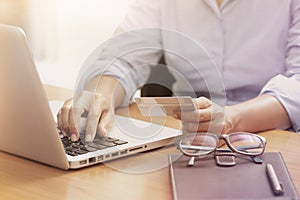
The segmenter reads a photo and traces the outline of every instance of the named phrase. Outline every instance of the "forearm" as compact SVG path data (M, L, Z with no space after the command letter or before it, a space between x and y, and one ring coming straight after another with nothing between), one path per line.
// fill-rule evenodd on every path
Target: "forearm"
M123 100L125 95L125 91L123 87L118 80L111 76L97 76L95 77L89 81L86 87L86 90L96 92L106 97L110 98L113 102L114 107L116 108L120 105Z
M227 133L241 131L255 132L268 130L277 128L284 129L288 129L291 125L288 115L285 109L279 101L274 97L270 95L265 94L257 97L253 99L236 105L230 106L225 107L226 125L224 131Z

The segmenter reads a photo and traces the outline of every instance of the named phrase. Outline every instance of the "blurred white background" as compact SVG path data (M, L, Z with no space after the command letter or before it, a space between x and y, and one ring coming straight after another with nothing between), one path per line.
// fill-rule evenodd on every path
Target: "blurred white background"
M122 20L126 12L128 4L130 0L0 0L0 23L14 25L22 27L26 33L33 53L40 76L44 83L60 86L73 89L75 84L77 75L83 63L90 53L92 51L104 41L108 39Z

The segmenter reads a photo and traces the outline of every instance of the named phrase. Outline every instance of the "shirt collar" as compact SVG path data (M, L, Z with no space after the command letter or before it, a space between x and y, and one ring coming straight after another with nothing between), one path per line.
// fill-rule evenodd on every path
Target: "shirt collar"
M212 10L218 18L221 18L221 13L222 9L224 9L229 2L234 0L223 0L221 7L219 8L216 0L204 0L206 3Z

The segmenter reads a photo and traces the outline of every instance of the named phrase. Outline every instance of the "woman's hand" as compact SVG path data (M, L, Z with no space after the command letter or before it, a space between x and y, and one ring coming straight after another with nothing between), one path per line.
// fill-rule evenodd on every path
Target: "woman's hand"
M113 122L114 110L111 99L107 96L105 96L95 92L83 91L79 96L74 99L73 98L66 101L61 109L57 114L58 120L58 127L62 132L66 136L70 136L72 141L76 141L79 139L80 121L83 114L87 114L87 122L85 130L85 141L90 142L92 141L97 133L101 136L105 136L110 128Z
M106 136L113 122L114 116L114 109L120 105L124 98L125 93L123 88L119 82L114 77L106 76L97 76L90 80L87 89L82 92L74 98L67 100L57 115L58 119L58 127L62 132L66 136L70 136L72 141L76 141L79 139L80 121L82 115L87 115L87 121L85 131L85 142L92 142L97 132L101 136Z
M184 133L204 132L219 133L226 133L230 126L230 123L226 121L225 114L225 109L222 107L214 103L208 99L204 97L200 97L192 100L194 101L197 108L195 111L189 111L174 113L174 117L181 120L182 122L182 128Z
M291 125L287 112L282 104L275 97L265 94L235 105L222 107L203 97L198 98L194 100L198 110L188 112L174 113L174 117L182 120L182 126L184 133L197 132L225 133L226 134L234 132L249 132L254 133L278 128L283 129L288 129Z

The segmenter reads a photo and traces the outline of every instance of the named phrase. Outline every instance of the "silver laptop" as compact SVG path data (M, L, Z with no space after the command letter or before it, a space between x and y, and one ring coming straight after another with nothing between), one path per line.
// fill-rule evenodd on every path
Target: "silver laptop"
M62 137L57 130L55 121L51 112L46 95L38 74L28 46L24 32L19 28L0 24L0 131L0 150L6 152L63 169L74 169L84 167L130 155L171 144L176 136L181 135L181 131L176 129L169 128L154 124L119 116L115 116L115 120L114 125L107 138L96 138L93 143L85 143L81 141L73 143L66 137Z

